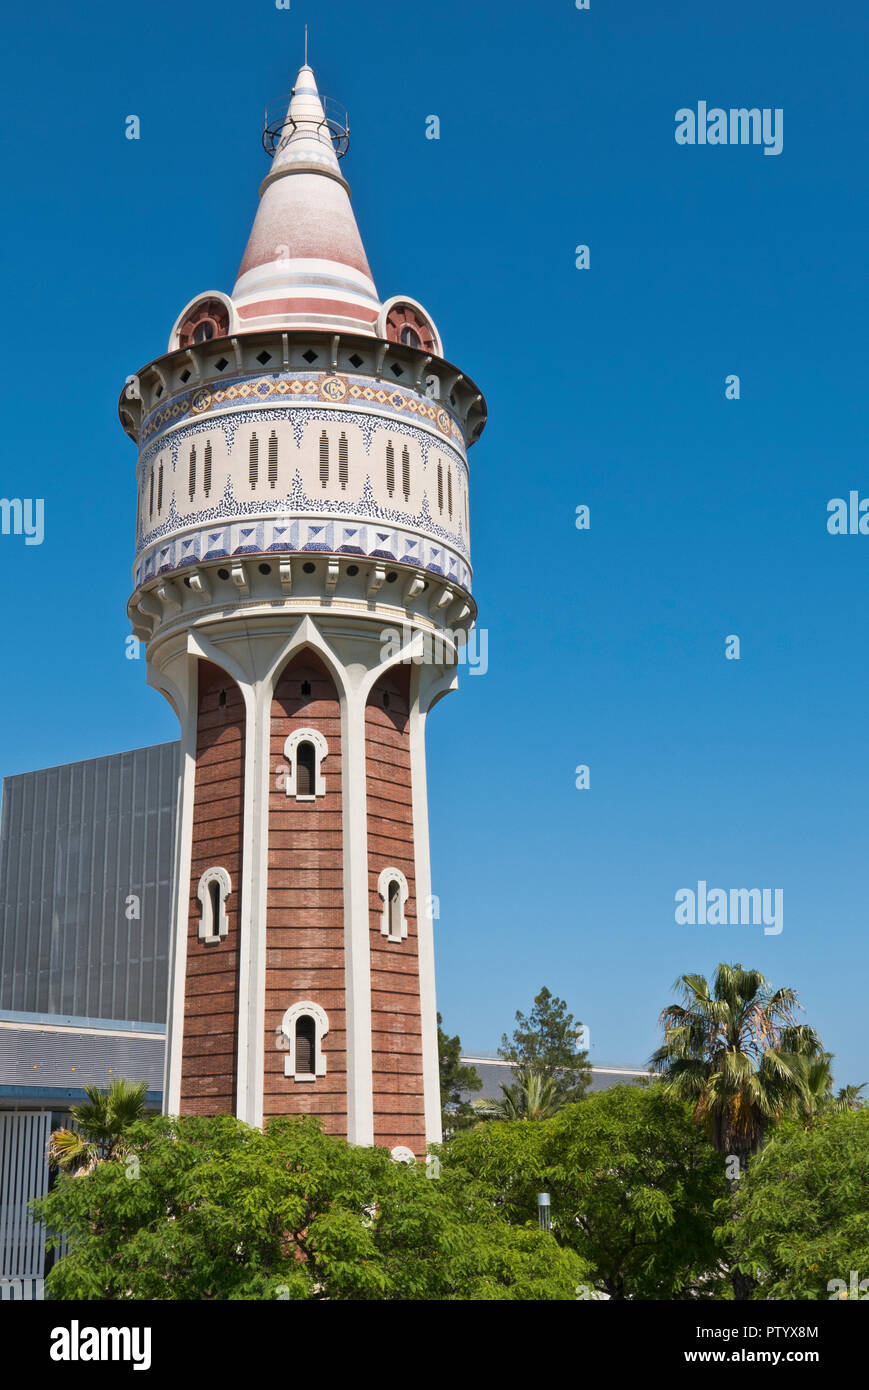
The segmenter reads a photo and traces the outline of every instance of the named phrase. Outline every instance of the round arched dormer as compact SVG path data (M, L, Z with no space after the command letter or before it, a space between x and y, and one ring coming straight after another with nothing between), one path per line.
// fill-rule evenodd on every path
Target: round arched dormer
M380 335L390 341L438 356L442 356L442 347L436 327L427 313L419 303L403 295L392 299L384 304L378 319L378 331Z
M196 298L184 309L175 324L170 340L170 351L179 348L187 348L208 343L214 340L227 337L230 333L232 314L231 300L219 291L212 291Z

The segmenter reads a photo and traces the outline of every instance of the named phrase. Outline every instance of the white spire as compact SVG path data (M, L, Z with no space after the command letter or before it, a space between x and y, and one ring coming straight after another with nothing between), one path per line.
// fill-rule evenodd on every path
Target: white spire
M261 185L259 206L232 297L243 331L273 327L324 329L342 328L372 334L381 307L350 202L348 185L342 174L312 69L306 64L300 69L270 172Z

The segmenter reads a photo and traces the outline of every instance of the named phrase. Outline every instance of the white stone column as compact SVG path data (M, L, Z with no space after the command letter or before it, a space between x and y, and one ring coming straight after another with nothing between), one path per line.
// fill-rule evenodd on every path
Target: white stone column
M434 946L434 918L430 910L431 880L425 738L426 711L423 705L424 668L413 667L410 719L410 747L417 921L425 1127L427 1144L442 1142L442 1132Z
M196 659L183 652L172 663L178 682L170 682L162 672L155 672L151 683L163 691L174 707L181 726L181 766L179 782L173 868L169 957L167 1024L163 1090L163 1114L178 1115L180 1107L186 980L187 938L188 934L193 813L198 727L198 667Z
M270 729L273 682L263 678L245 687L246 716L244 795L244 817L239 954L238 1033L236 1104L236 1116L251 1126L262 1127L264 1104L264 1039L268 865L268 804L270 784Z
M371 1011L371 991L365 731L365 685L351 684L345 670L344 691L342 698L342 773L346 1035L347 1039L347 1075L348 1141L360 1145L372 1145L374 1141Z

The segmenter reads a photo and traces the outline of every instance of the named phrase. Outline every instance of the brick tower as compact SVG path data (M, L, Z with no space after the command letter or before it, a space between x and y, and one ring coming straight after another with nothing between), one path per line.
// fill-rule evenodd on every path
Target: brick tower
M457 649L474 621L469 548L467 448L483 431L486 406L474 382L444 359L437 328L422 306L405 295L380 301L366 258L339 160L347 149L348 124L320 95L308 65L262 138L272 160L234 290L201 292L178 315L166 352L128 380L118 406L122 424L138 448L138 524L130 618L147 651L148 681L168 698L180 721L184 760L179 796L165 1100L167 1113L235 1114L252 1125L284 1113L317 1113L330 1133L420 1154L441 1137L424 735L427 712L456 682Z

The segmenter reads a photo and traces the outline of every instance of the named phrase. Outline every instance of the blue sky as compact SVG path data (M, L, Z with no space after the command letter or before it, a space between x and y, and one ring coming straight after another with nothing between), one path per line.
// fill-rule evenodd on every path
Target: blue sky
M869 788L866 538L826 534L827 500L869 487L866 459L866 15L857 6L612 4L469 5L446 0L434 10L351 4L274 6L156 0L138 15L105 3L70 8L54 2L7 15L2 127L5 403L0 495L46 498L45 543L0 536L4 604L1 775L175 738L174 715L123 653L135 520L134 449L117 425L116 398L125 377L163 350L176 313L200 289L232 287L267 163L258 141L262 105L289 90L301 59L304 22L320 88L350 108L353 145L344 167L379 292L417 297L436 318L448 354L486 391L491 423L471 454L471 529L480 623L489 630L489 669L436 708L428 737L439 1007L469 1049L490 1049L545 982L590 1026L594 1060L642 1062L657 1043L656 1020L677 974L739 959L796 988L836 1060L839 1083L869 1080L865 1029ZM783 108L783 150L676 145L674 112L698 104ZM783 889L785 928L676 926L673 894L703 878L710 886ZM727 374L741 376L741 400L724 400ZM128 114L141 117L141 141L123 138ZM727 635L741 637L741 660L724 660ZM576 764L590 765L591 789L574 788ZM577 504L591 506L591 530L574 527ZM574 268L578 243L591 246L591 269ZM425 139L427 115L440 116L441 140Z

